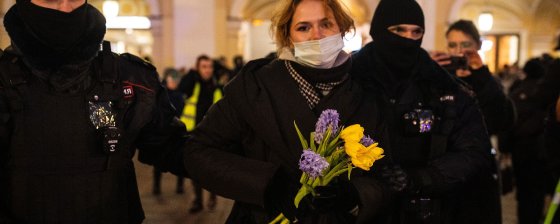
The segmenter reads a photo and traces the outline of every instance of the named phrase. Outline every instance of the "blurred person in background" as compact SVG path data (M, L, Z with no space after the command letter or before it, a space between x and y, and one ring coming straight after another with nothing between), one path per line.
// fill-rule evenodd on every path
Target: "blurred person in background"
M182 78L177 91L185 95L186 100L185 101L180 118L185 125L190 134L202 120L211 106L222 98L222 90L214 76L214 63L212 59L206 55L199 55L196 60L195 69L191 70L184 76ZM195 213L200 212L203 208L203 194L202 187L198 184L196 180L192 180L195 196L189 211L191 213ZM209 210L214 210L216 206L216 195L210 191L210 196L207 205Z
M550 174L547 185L547 193L554 195L555 186L559 183L560 179L560 58L556 58L550 62L545 76L539 84L535 98L535 100L538 100L541 107L546 108L550 112L547 118L545 133L546 155L547 167ZM556 224L560 223L560 212L556 210L556 214L552 223ZM560 35L557 36L557 45L554 49L556 53L560 53Z
M518 221L521 224L538 223L542 221L544 204L546 179L549 174L546 169L546 160L544 138L545 118L547 114L546 109L538 106L534 97L537 91L538 84L545 75L545 68L543 63L540 58L532 58L523 66L524 78L516 81L512 86L509 93L509 97L513 100L517 113L517 120L513 127L500 135L500 151L506 153L511 153L515 184L516 188L517 211Z
M234 70L233 68L232 78L238 74L240 72L242 68L245 64L245 62L242 55L237 55L233 58Z
M446 32L447 48L448 52L435 51L431 52L431 58L452 74L455 75L470 86L476 95L477 100L483 114L484 118L489 134L493 135L509 129L515 121L515 113L512 102L505 94L502 86L492 75L487 66L483 64L482 59L478 53L482 45L480 34L472 21L466 20L459 20L450 25Z
M173 68L167 68L164 72L162 79L162 84L167 90L171 104L175 107L177 113L176 114L177 118L181 116L184 105L184 94L178 90L178 85L181 77L180 72ZM156 167L154 167L153 172L153 182L152 195L161 195L161 178L162 172ZM176 190L174 191L178 194L184 194L184 176L177 176ZM143 156L140 153L139 156Z

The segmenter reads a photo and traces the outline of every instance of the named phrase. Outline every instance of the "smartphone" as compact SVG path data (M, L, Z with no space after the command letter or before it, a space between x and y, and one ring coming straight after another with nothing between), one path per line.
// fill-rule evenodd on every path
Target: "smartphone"
M467 70L469 67L467 58L464 56L450 56L449 61L450 59L451 63L443 66L442 67L446 69L448 72L453 73L458 69L460 69Z

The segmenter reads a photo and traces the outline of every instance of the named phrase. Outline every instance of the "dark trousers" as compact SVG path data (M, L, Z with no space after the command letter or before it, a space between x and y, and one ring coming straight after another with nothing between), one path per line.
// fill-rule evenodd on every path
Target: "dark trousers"
M203 199L202 188L199 184L194 181L192 181L192 183L194 190L195 195L194 202L196 204L202 205ZM214 204L216 200L216 195L212 193L210 193L210 202L211 200Z
M158 194L161 193L161 177L162 173L159 169L155 168L153 170L153 192L154 194ZM177 176L177 182L176 189L176 193L183 193L184 189L183 190L184 184L184 177L180 176Z
M519 224L528 224L541 223L543 216L544 200L546 192L545 185L545 171L544 162L533 159L528 159L526 158L516 159L514 155L513 166L516 183L516 198L518 203L517 207L518 219Z

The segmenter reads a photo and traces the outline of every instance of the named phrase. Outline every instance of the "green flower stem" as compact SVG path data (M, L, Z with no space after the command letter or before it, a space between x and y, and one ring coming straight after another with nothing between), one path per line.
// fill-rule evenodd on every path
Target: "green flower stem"
M326 131L324 135L324 137L321 142L318 149L318 154L319 154L324 157L329 155L325 154L325 153L328 143L326 142L330 139L332 130L331 130L330 126Z
M547 212L546 218L544 224L549 224L553 222L554 216L557 211L559 205L559 201L558 200L560 197L560 178L556 187L554 196L552 201Z
M289 221L281 212L280 215L279 215L272 221L268 223L270 224L283 223L284 220L288 220L288 224L289 222Z
M304 172L304 174L303 172L300 178L300 183L302 183L302 184L307 182L309 178L307 173Z
M294 126L298 135L299 138L302 145L302 147L304 150L309 148L308 145L307 141L305 139L301 133L301 132L298 127L295 121L294 122Z
M334 177L333 175L341 170L341 169L346 168L347 162L348 161L343 160L330 170L329 171L324 177L324 179L329 180L333 178ZM323 186L327 184L331 181L327 181Z
M333 174L330 178L331 179L325 180L327 181L327 185L334 177L336 177L348 171L348 168L346 167L342 169Z
M295 197L294 202L295 207L298 208L301 201L306 195L310 193L309 189L304 185L298 191Z

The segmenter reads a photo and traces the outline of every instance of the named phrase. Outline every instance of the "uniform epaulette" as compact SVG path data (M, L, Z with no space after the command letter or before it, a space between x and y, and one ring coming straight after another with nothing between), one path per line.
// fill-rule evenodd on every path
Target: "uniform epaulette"
M155 66L154 66L149 62L135 55L133 55L129 53L124 53L119 55L121 56L120 57L124 58L128 60L142 65L150 69L151 70L156 70Z

